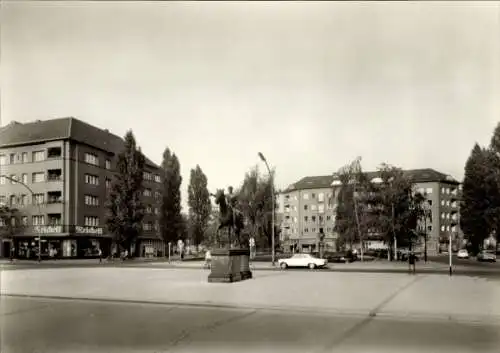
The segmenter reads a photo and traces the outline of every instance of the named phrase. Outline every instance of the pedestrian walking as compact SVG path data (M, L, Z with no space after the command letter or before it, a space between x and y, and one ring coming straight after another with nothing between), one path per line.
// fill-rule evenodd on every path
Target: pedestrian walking
M102 263L102 250L99 248L98 250L99 262L100 263Z
M15 251L15 247L12 247L10 250L10 262L12 263L14 259Z
M415 263L416 261L416 257L414 253L412 251L409 255L409 259L410 273L411 271L414 275L416 272L416 267Z
M205 254L205 262L204 267L210 269L211 267L211 251L209 250L207 250Z

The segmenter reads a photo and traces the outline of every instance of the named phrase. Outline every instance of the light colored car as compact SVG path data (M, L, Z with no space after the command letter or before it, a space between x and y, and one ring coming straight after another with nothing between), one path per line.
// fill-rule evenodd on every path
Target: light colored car
M467 250L466 249L463 249L459 250L457 254L457 258L463 259L467 259L469 258L469 254Z
M479 252L477 256L477 260L483 262L496 262L496 255L493 251L483 250Z
M290 267L307 267L313 269L327 266L328 260L324 259L317 258L309 254L296 254L289 258L283 259L278 259L279 266L283 269Z

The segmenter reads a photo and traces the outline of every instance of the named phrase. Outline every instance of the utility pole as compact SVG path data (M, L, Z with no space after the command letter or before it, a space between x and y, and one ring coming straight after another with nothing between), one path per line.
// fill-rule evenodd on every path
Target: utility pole
M275 201L274 182L274 178L273 173L272 173L267 161L263 154L259 151L258 155L260 159L264 162L266 166L268 171L271 184L271 190L272 196L271 200L272 204L272 227L271 232L272 240L271 238L272 248L272 266L275 266L275 220L274 222L275 216Z

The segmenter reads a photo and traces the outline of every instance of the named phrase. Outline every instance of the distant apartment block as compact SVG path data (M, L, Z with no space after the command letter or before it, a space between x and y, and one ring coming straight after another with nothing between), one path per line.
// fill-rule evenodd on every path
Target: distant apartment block
M41 248L43 257L50 255L50 249L56 249L60 257L85 257L96 256L99 248L106 257L111 251L112 238L105 226L106 204L110 191L111 181L115 172L117 157L124 147L124 142L120 137L74 118L57 119L27 123L13 122L0 130L0 202L20 210L24 226L22 232L15 235L13 241L6 239L2 240L3 255L7 255L13 245L17 258L35 257L38 252L38 236L42 237ZM129 251L139 255L162 252L164 248L160 235L159 217L161 182L159 167L150 160L146 159L143 200L146 205L146 214L142 227L142 235ZM28 186L30 190L19 183L13 182L7 178L21 181Z
M319 234L324 233L324 240L326 249L335 249L338 236L334 230L340 183L336 175L312 176L306 177L291 185L280 194L278 210L282 218L281 227L281 240L285 249L289 251L293 247L301 251L314 251L318 248ZM449 237L451 233L454 239L460 238L461 234L459 227L459 182L449 176L431 169L404 170L405 175L414 183L416 190L426 195L428 207L431 215L426 222L422 222L421 227L426 227L428 241L427 245L429 254L436 253L447 247ZM386 247L380 235L374 234L366 234L364 246L370 248ZM366 172L368 178L374 182L379 178L379 172ZM458 242L453 248L459 247Z

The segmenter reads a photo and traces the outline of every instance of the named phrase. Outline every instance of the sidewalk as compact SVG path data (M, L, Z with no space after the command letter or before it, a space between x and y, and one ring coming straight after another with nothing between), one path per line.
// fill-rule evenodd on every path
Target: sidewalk
M408 272L409 268L408 263L402 262L391 262L383 260L381 261L376 261L362 262L358 261L351 263L329 263L328 268L335 270L398 270ZM153 262L145 265L159 266L181 268L204 268L204 261L181 261L164 262ZM437 270L448 271L448 266L440 263L428 261L427 263L417 263L416 270ZM252 270L267 270L280 269L277 260L274 267L271 262L254 261L249 264Z
M229 307L330 313L334 315L377 316L440 320L476 321L500 324L500 284L483 279L461 276L447 277L440 275L406 275L386 273L349 273L321 271L266 271L254 272L254 279L230 284L213 284L206 281L209 271L181 269L174 271L143 267L107 267L103 268L68 268L8 271L1 274L1 295L36 296L92 300L196 306Z

